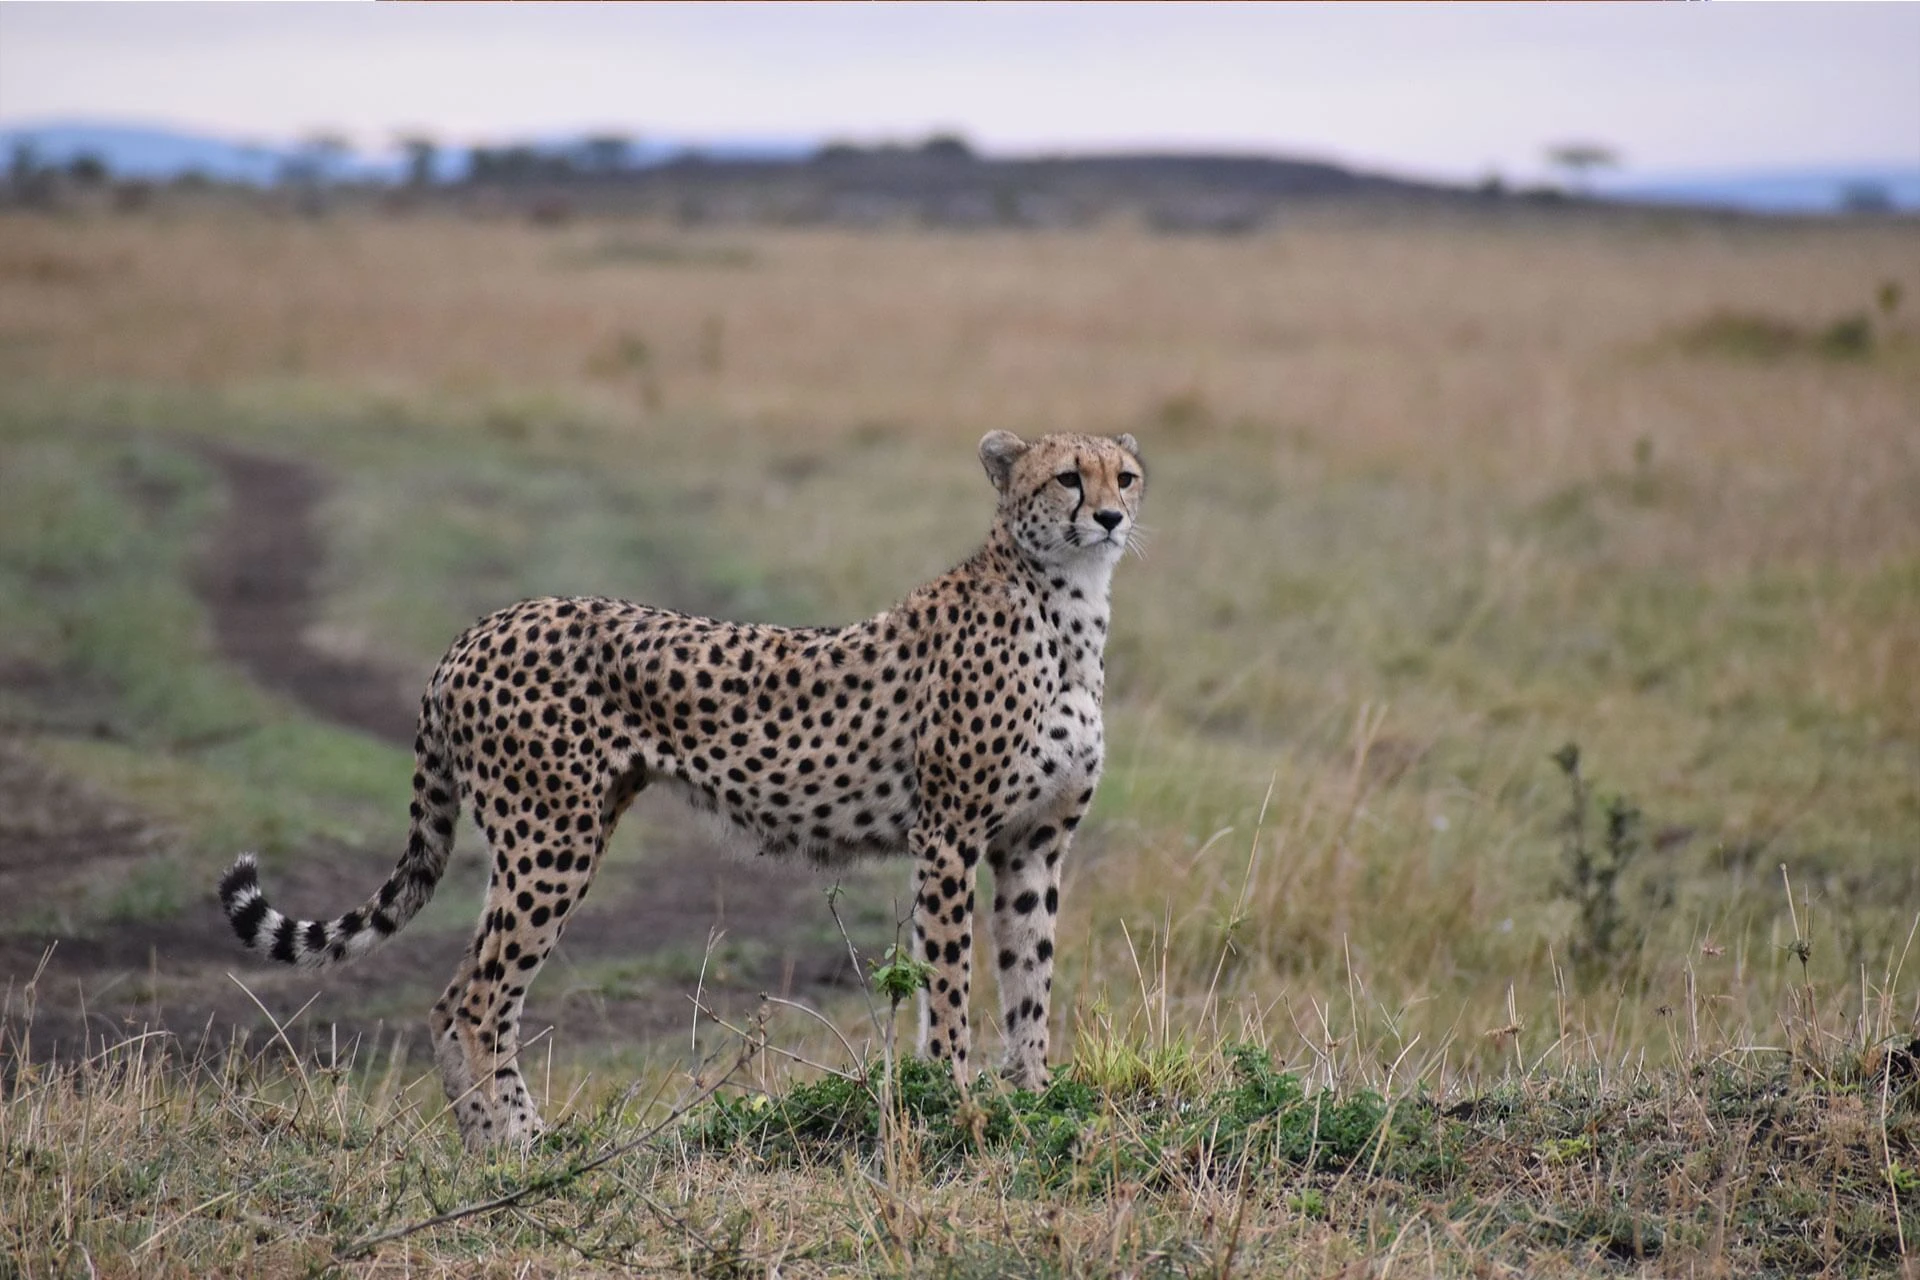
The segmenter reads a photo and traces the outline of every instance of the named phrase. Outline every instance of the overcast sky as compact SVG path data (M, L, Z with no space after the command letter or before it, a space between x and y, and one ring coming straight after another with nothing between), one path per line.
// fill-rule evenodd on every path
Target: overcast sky
M1920 5L1396 6L611 6L295 4L44 4L0 3L0 126L78 117L166 123L272 141L338 128L364 147L386 146L398 130L428 130L455 144L605 127L652 136L895 139L955 128L992 153L1151 147L1241 149L1313 155L1412 174L1455 178L1538 173L1543 146L1576 138L1608 142L1640 173L1865 162L1920 163Z

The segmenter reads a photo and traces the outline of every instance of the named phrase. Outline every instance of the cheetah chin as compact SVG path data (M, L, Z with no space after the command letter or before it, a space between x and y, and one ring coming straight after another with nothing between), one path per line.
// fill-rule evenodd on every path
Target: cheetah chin
M1112 572L1134 535L1146 474L1132 436L1048 435L1030 443L999 430L981 440L978 454L998 497L986 543L970 559L870 619L837 629L730 623L608 598L545 598L521 602L481 619L456 640L429 680L419 711L409 837L394 872L364 904L330 921L294 920L274 908L261 890L254 858L242 854L220 883L220 900L241 942L281 963L321 968L367 955L419 913L445 872L461 807L470 811L490 850L491 881L477 933L429 1020L439 1068L467 1146L528 1141L542 1125L517 1064L525 993L586 893L620 814L646 786L663 784L721 822L728 844L825 865L877 854L910 854L916 873L912 942L935 972L920 1000L919 1051L969 1076L975 872L983 858L993 869L992 940L1008 1079L1027 1088L1046 1084L1050 990L1062 863L1103 769L1102 700Z

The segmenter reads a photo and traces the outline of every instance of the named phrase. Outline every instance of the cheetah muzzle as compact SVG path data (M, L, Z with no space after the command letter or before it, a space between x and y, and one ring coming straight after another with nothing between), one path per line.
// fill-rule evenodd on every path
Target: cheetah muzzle
M1051 980L1062 861L1094 793L1103 762L1102 704L1111 576L1133 533L1146 480L1134 438L1052 434L1030 443L996 430L978 448L999 502L985 545L967 561L871 619L838 629L739 624L599 597L525 600L480 620L456 640L431 677L420 706L408 843L392 874L362 906L329 922L293 920L267 903L252 855L241 855L219 885L223 907L241 941L283 963L319 968L361 957L406 925L429 900L447 865L463 803L484 834L492 856L490 886L476 936L430 1019L437 1061L466 1145L528 1141L541 1125L517 1062L524 995L585 895L620 814L644 787L666 785L733 826L765 852L828 864L861 855L909 853L916 867L913 944L935 970L920 1003L919 1051L968 1076L975 870L983 858L994 870L992 928L1008 1077L1019 1086L1045 1086Z

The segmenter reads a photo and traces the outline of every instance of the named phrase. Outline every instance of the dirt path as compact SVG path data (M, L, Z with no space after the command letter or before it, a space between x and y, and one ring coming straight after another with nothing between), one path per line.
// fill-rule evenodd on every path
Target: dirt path
M366 663L347 662L314 650L304 640L317 616L317 584L325 550L318 528L318 508L326 487L315 469L297 462L210 446L200 452L223 473L228 492L228 509L202 560L194 584L209 613L221 653L261 685L287 695L321 718L406 746L413 741L414 704L401 693L395 674Z
M559 1056L597 1044L640 1045L666 1031L684 1037L694 1014L690 1000L713 931L725 936L705 967L706 999L738 1014L766 992L817 1002L851 990L858 979L824 904L825 883L802 870L722 859L692 814L650 794L636 805L589 901L529 996L529 1031L551 1023ZM234 943L216 909L195 894L176 921L133 920L86 938L64 937L36 996L35 1045L157 1025L222 1042L232 1029L272 1030L231 972L281 1018L301 1007L302 1042L320 1045L359 1036L381 1043L404 1031L420 1056L424 1013L461 953L464 921L448 922L449 903L436 903L373 962L322 976L254 964ZM211 446L200 451L226 481L230 502L193 578L223 655L263 686L293 699L313 714L406 748L412 744L414 698L394 669L323 654L309 645L324 550L318 515L327 487L319 471L302 462ZM0 891L54 859L138 865L156 838L105 796L39 806L39 819L19 819L23 797L66 795L71 787L22 754L0 751ZM391 848L315 847L269 871L269 892L291 913L326 916L359 902L381 880L400 846L405 815L396 814ZM867 918L854 937L865 955L892 939L875 917L895 897L896 874L867 868L850 877L843 919ZM0 940L0 988L12 978L16 1019L23 987L53 935L15 932ZM487 873L480 837L464 822L442 895L476 897ZM633 825L640 829L639 856L620 852Z

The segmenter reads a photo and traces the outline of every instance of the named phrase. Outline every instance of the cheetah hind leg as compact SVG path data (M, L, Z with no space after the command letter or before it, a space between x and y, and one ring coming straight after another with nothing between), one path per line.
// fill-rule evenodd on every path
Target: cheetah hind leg
M471 1150L484 1146L501 1126L492 1104L492 1090L477 1087L473 1064L479 1059L477 1042L463 1016L472 952L471 948L441 999L434 1005L429 1021L435 1058L449 1105L454 1114L463 1142Z
M472 1151L498 1143L528 1145L546 1130L520 1069L520 1019L527 990L560 937L568 912L584 899L612 831L621 815L651 779L636 765L612 777L593 818L574 812L570 820L556 817L530 826L521 840L522 853L509 864L496 854L495 871L476 936L430 1019L437 1064L464 1143ZM501 847L501 832L481 819L491 848ZM478 796L476 812L487 813L486 796Z
M475 973L485 973L485 959L476 962L477 948L471 948L444 994L431 1011L430 1022L437 1067L465 1147L477 1152L499 1144L525 1146L538 1138L546 1129L518 1068L517 1001L509 1034L486 1034L482 1028L502 1025L495 1013L502 1003L498 993L476 991Z
M569 913L583 899L604 847L601 824L576 812L569 823L557 818L532 831L522 847L531 870L521 875L518 859L502 868L498 860L476 937L431 1018L436 1054L447 1094L466 1147L475 1151L499 1143L527 1146L545 1130L521 1070L521 1016L528 988L557 943Z

